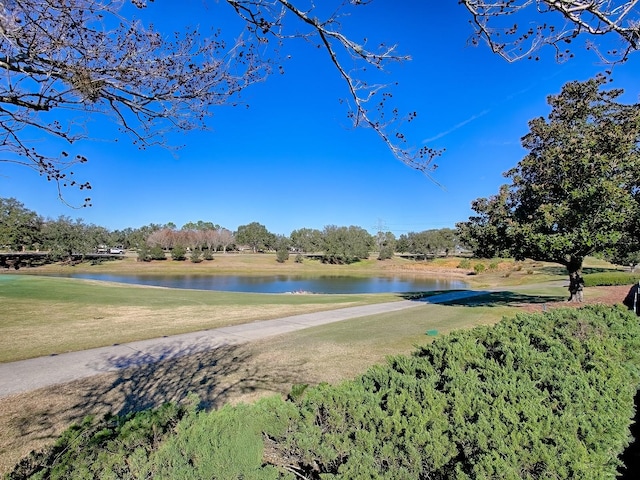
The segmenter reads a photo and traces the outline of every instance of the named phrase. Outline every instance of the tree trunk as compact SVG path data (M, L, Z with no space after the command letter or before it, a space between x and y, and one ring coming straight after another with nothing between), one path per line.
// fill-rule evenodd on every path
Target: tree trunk
M583 300L584 280L581 275L581 270L583 262L583 257L577 257L571 256L565 265L569 273L569 287L568 287L570 295L568 301L573 302L582 302Z

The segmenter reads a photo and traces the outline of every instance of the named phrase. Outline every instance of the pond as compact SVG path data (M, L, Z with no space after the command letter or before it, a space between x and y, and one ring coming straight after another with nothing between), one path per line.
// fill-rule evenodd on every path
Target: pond
M437 279L412 276L372 277L330 276L307 277L283 275L257 276L220 275L213 276L199 275L121 275L99 274L74 274L67 276L75 278L173 288L208 290L253 293L279 293L298 292L336 294L393 293L461 289L468 288L465 282L453 279Z

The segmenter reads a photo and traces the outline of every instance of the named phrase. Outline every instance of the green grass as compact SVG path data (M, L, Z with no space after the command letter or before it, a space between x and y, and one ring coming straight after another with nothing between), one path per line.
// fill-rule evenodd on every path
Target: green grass
M300 295L244 293L162 288L67 278L11 275L0 275L0 298L9 300L62 302L77 305L147 306L157 308L167 308L188 305L254 305L277 304L289 305L312 304L336 304L357 302L363 304L400 300L397 294L358 294L332 295L326 294Z
M0 362L4 362L145 339L298 314L350 306L401 300L394 294L325 295L250 294L143 287L64 278L9 275L0 275L0 301L3 313L0 322Z

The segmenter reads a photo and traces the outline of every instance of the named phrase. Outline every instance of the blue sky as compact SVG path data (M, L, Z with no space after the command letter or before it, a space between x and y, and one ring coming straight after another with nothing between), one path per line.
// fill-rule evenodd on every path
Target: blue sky
M400 53L412 55L412 61L389 69L388 80L399 82L393 98L401 110L419 112L409 131L413 144L446 149L432 177L442 186L399 162L370 129L352 129L339 99L347 97L347 90L324 52L300 40L286 47L285 75L276 75L244 92L242 98L250 107L218 107L209 120L210 130L172 136L171 143L186 146L178 151L156 148L140 151L127 140L85 142L75 147L91 161L75 169L76 177L92 181L92 207L75 211L57 200L56 188L28 169L3 164L0 170L0 197L14 197L45 217L69 216L113 229L171 222L179 227L190 221L210 221L231 229L257 220L272 232L288 235L292 230L305 227L322 229L326 225L358 225L374 233L380 226L397 234L451 226L469 217L473 199L494 194L505 180L501 173L515 165L525 154L519 139L528 132L527 121L548 114L547 95L558 93L565 82L573 80L585 80L604 69L594 54L582 51L569 63L556 64L551 51L542 51L541 60L509 64L482 45L476 48L466 45L471 32L468 13L453 0L441 2L377 0L347 21L355 39L365 35L377 42L397 43ZM180 13L172 10L173 2L158 0L149 10L159 27L200 24L201 28L235 26L231 9L223 2L182 1ZM638 102L639 59L637 54L628 63L615 67L612 86L625 88L625 102ZM99 121L92 122L93 135L113 139L112 128ZM77 198L71 189L66 196L72 204Z

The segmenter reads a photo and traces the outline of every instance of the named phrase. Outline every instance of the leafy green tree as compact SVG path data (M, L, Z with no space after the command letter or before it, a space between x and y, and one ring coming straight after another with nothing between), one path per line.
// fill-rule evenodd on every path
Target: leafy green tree
M405 253L409 252L410 248L410 243L409 238L407 234L401 234L398 238L396 242L396 251L401 253Z
M239 226L235 236L236 242L239 244L244 244L250 247L253 251L255 253L260 250L267 250L273 247L275 243L275 235L269 232L265 226L257 222L253 222L249 224Z
M317 252L322 250L323 242L323 234L320 230L308 228L303 228L292 231L290 235L291 246L300 252L309 253Z
M91 234L91 227L85 224L82 219L73 220L66 216L61 216L55 220L48 220L44 222L43 230L45 242L45 249L48 249L52 258L57 259L63 259L71 261L74 255L85 255L88 253L93 252L96 246L94 237Z
M638 141L640 133L640 104L628 105L617 103L621 90L602 91L601 87L608 81L605 77L600 76L584 82L571 82L565 85L559 95L550 96L548 101L552 109L547 119L537 118L529 123L530 131L522 140L522 145L530 152L516 166L505 174L513 183L502 186L497 196L475 200L471 206L477 215L457 225L461 238L479 255L487 257L506 252L518 259L529 258L565 265L570 275L580 271L585 257L595 252L616 251L633 228L640 211L638 191L640 187L640 159Z
M0 198L0 249L7 248L11 250L24 250L33 248L40 245L42 241L41 231L43 222L42 218L35 212L28 209L20 202L14 198Z
M196 222L189 222L182 226L181 230L198 230L202 231L207 230L217 230L221 228L220 226L211 222L207 222L200 220Z
M146 244L142 244L137 250L137 261L141 261L148 262L152 260L150 249Z
M411 231L408 235L409 252L420 255L439 255L444 254L445 256L456 246L455 233L452 229L432 229L416 233Z
M278 235L275 243L276 253L276 259L278 263L283 263L289 259L290 239L282 235Z
M394 234L389 231L386 232L378 231L375 237L375 243L379 254L378 257L379 260L384 260L392 258L394 254L396 245L396 239Z
M323 229L324 245L324 250L323 261L330 263L351 263L368 258L370 252L374 244L373 237L364 229L356 226L340 227L333 225L328 225Z

